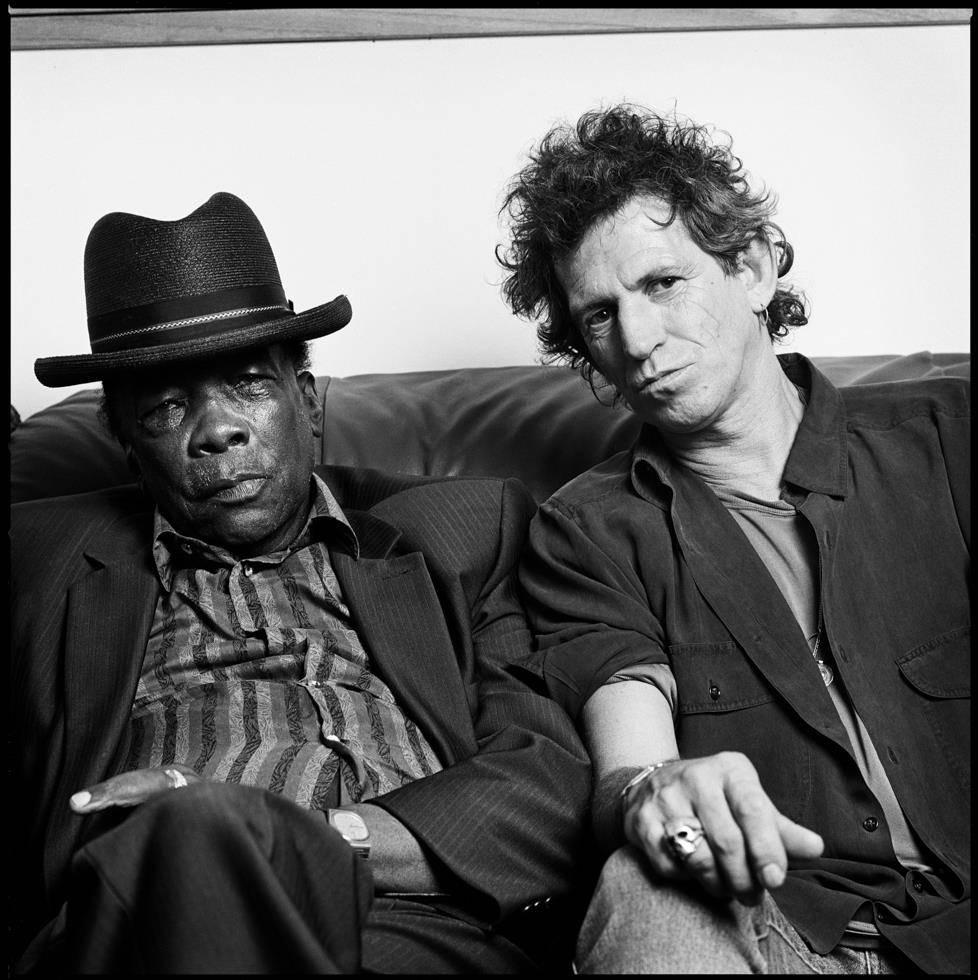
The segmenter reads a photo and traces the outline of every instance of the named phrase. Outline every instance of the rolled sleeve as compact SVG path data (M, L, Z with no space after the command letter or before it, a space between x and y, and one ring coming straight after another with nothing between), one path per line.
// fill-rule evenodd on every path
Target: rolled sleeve
M584 704L593 693L618 672L643 664L669 664L662 641L662 627L651 611L649 599L633 565L615 560L601 543L602 529L599 525L590 526L586 516L553 498L542 505L531 525L527 547L521 566L520 581L529 623L537 638L542 672L549 694L576 720ZM627 545L619 542L618 553L627 553Z
M606 683L614 683L628 681L639 681L656 687L666 700L674 717L677 713L677 687L675 675L671 668L662 664L641 664L626 668L614 674Z

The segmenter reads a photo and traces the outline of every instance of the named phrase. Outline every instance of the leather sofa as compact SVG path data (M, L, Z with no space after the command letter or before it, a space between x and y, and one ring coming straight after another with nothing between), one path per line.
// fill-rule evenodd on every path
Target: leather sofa
M626 410L602 407L577 373L565 367L531 365L317 378L326 418L320 461L420 475L469 475L522 478L538 502L574 476L632 443L639 428L636 418ZM95 490L132 481L122 451L102 427L97 416L99 388L82 390L19 422L11 406L11 502ZM875 355L814 358L816 364L838 385L949 375L970 377L970 354L921 352L909 355Z
M420 475L468 475L521 478L539 503L570 478L631 444L640 426L634 416L625 410L602 407L576 371L556 366L514 366L317 378L317 384L325 409L325 429L320 451L322 461ZM81 390L22 421L11 405L11 500L16 501L93 491L130 482L131 478L122 452L98 420L99 388ZM818 366L838 385L859 384L948 375L970 377L970 354L917 354L814 358ZM570 974L570 935L561 934L559 939L542 939L554 954L553 973ZM527 924L537 938L550 935L537 920Z

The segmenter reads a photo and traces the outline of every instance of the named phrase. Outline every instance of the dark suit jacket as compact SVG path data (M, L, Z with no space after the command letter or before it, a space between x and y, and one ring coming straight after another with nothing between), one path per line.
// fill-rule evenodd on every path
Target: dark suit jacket
M503 669L529 655L531 641L510 575L535 505L518 481L392 477L374 471L322 466L319 471L342 506L361 542L359 560L336 550L331 559L373 666L427 737L446 769L371 801L390 811L413 832L437 867L454 875L460 895L472 898L488 920L496 922L538 900L569 891L577 848L582 841L590 783L586 754L562 709ZM11 512L12 645L11 706L15 799L20 817L14 844L21 873L14 895L25 938L60 907L71 855L84 841L90 820L69 812L70 794L118 772L127 755L130 710L160 587L150 555L152 507L133 486L116 489L14 505Z

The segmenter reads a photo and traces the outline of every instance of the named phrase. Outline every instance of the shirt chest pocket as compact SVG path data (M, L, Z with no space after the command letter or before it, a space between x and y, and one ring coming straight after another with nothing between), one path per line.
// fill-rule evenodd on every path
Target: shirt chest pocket
M772 700L772 691L750 661L740 650L736 644L731 641L712 644L696 644L674 645L669 648L669 657L676 681L678 711L680 715L691 714L729 712L761 705Z
M963 627L943 634L916 648L899 660L897 665L902 675L918 693L933 699L970 698L971 640L971 627Z
M971 712L970 708L971 640L971 627L961 627L938 636L911 651L896 663L901 674L915 696L909 710L917 708L922 712L945 759L966 794L971 793Z
M674 645L668 650L677 688L676 732L682 757L700 757L726 751L742 752L754 764L764 788L781 812L796 820L807 819L812 797L814 762L811 745L799 719L774 691L740 648L732 641L713 644Z

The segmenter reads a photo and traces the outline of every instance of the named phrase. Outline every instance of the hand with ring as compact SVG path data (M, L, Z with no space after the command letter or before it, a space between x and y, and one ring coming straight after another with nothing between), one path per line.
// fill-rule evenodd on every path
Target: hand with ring
M183 788L202 778L190 767L179 763L164 767L139 769L121 773L99 783L74 793L69 802L71 810L82 815L112 807L128 807L135 806L162 792Z
M624 829L628 841L645 852L655 872L662 878L696 880L712 895L737 899L751 906L760 902L764 890L778 888L785 879L789 858L814 858L821 854L824 845L820 836L781 814L761 787L754 765L742 753L724 752L712 756L672 761L656 768L626 791L623 802Z
M683 863L694 854L698 845L704 838L702 826L697 818L693 816L669 820L664 826L664 839L678 862Z

